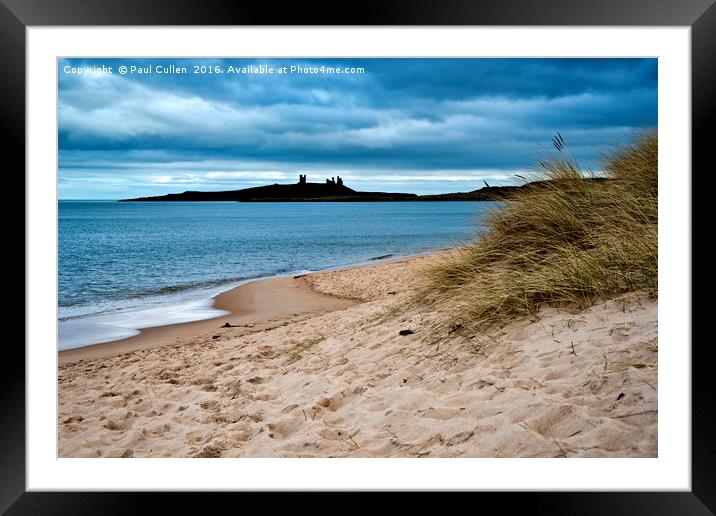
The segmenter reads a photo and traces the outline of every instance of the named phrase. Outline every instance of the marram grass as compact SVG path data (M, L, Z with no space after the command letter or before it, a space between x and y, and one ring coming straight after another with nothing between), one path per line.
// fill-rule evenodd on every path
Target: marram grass
M652 296L657 296L657 201L658 139L654 132L643 132L632 144L616 150L603 161L607 180L597 180L579 171L573 159L561 158L542 163L538 179L547 180L532 188L524 189L491 213L485 222L485 231L477 235L474 241L453 251L449 261L430 271L428 286L419 296L424 300L441 305L452 314L451 324L476 330L502 326L516 317L535 315L543 303L585 307L630 291L645 290Z

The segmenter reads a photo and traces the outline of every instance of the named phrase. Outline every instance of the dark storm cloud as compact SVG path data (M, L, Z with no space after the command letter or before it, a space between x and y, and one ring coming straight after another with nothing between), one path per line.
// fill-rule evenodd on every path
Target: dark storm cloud
M636 128L657 126L657 63L655 59L219 59L159 59L137 60L107 59L76 59L59 61L59 147L61 195L82 196L147 194L181 190L184 184L196 189L238 188L272 179L292 179L299 169L330 175L339 172L364 186L393 184L392 190L454 191L476 188L484 177L503 183L522 170L533 165L557 129L567 138L569 151L585 166L595 168L606 146L623 142ZM365 74L309 74L265 75L191 74L193 65L243 67L249 64L273 66L363 67ZM189 67L187 75L118 75L119 65L154 66L158 64ZM110 65L115 74L64 74L65 66L75 67Z

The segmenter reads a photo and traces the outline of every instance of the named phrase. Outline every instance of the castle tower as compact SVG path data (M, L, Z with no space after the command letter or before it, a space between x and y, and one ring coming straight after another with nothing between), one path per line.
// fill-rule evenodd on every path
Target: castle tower
M299 175L299 184L305 184L306 182L306 176L304 173L303 175Z
M343 181L341 177L340 179L340 176L337 176L336 183L337 181L337 185L343 185Z

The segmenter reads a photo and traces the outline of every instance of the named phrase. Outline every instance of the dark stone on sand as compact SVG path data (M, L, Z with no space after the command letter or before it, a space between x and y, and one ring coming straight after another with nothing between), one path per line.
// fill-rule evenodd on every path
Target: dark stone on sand
M399 330L399 335L404 336L410 335L414 333L412 330L409 329Z

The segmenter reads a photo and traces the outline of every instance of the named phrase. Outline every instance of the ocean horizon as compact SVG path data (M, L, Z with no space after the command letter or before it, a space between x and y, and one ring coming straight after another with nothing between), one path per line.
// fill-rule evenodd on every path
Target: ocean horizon
M112 200L59 200L58 208L58 349L62 350L121 339L138 334L141 328L212 318L224 313L212 308L213 297L238 285L261 278L300 274L431 252L468 241L480 228L480 222L494 202L334 202L238 203L234 202L122 203Z

